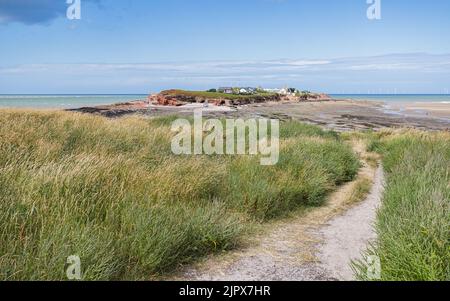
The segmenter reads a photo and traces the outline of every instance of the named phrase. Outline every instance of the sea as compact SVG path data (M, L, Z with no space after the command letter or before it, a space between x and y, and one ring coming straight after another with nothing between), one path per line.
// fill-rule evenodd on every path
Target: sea
M450 104L450 94L333 94L329 96L331 96L335 99L347 99L363 101L372 101L388 103L433 103Z
M45 109L66 109L117 103L138 100L146 99L148 95L139 94L91 95L4 95L0 94L0 108L22 108ZM407 102L411 103L418 102L450 104L450 95L440 95L434 94L430 95L424 94L393 95L387 94L333 94L332 97L336 99L341 99L364 100L391 103Z
M118 103L146 99L148 95L138 94L123 94L105 95L0 95L0 108L21 108L44 109L69 109L90 106L94 106Z

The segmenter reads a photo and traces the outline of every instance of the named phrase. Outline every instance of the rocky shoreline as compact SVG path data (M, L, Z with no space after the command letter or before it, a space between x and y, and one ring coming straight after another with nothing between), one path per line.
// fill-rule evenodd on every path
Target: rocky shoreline
M190 96L175 97L171 94L160 94L148 96L148 99L116 104L72 109L67 111L99 115L109 118L117 118L129 115L138 115L152 117L176 115L181 116L192 116L195 109L202 109L206 118L256 118L260 117L273 118L281 120L295 120L321 126L321 127L338 131L365 130L377 130L385 128L413 128L427 130L450 130L450 106L438 106L431 104L427 104L428 110L423 113L408 109L408 104L401 104L405 107L397 111L387 110L383 103L368 101L334 100L322 95L313 100L301 101L289 97L259 98L249 98L235 99L229 102L217 99L206 99L198 96L194 97ZM410 108L416 108L418 104L410 103Z
M156 105L179 106L195 103L206 103L219 106L230 106L247 105L253 103L260 103L272 101L281 101L280 95L275 95L265 96L255 95L255 96L238 99L215 98L211 98L199 96L185 95L179 94L175 94L168 92L163 92L158 94L150 96L149 99L151 103Z
M332 100L331 97L325 94L310 93L299 96L291 95L285 95L273 93L269 93L248 95L230 95L214 93L206 93L177 90L167 90L160 93L149 96L149 103L156 105L179 106L196 103L205 103L220 106L239 106L253 104L272 102L289 101L295 102L308 101L323 101Z
M122 103L108 105L104 105L89 107L84 107L72 109L68 109L65 111L99 115L110 118L121 117L127 115L139 113L145 113L148 109L149 104L148 101L141 100L133 101Z
M293 102L310 102L331 101L333 100L329 95L321 93L310 93L305 96L282 95L272 93L240 96L232 95L221 95L217 97L213 97L186 91L176 90L168 90L155 94L149 95L146 100L138 100L121 103L88 107L84 107L66 110L68 111L101 115L105 117L119 117L130 114L147 112L149 109L157 107L180 107L188 105L197 104L235 108L248 105L270 103Z

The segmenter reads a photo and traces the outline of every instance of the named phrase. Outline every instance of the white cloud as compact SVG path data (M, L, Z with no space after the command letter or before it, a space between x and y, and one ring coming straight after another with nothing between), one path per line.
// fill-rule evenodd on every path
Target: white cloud
M446 88L450 85L450 54L437 55L421 54L397 54L383 56L330 59L304 60L288 60L284 59L260 61L254 60L228 61L182 62L123 64L36 64L0 67L0 92L22 93L33 85L40 87L49 93L55 93L50 89L60 86L73 92L79 93L77 87L91 86L89 93L94 91L100 85L103 93L126 90L144 90L172 87L203 88L225 85L253 85L276 86L288 84L311 89L329 90L344 89L368 89L373 86L382 87L408 88L407 82L414 83L420 80ZM19 87L20 91L10 91L10 86Z

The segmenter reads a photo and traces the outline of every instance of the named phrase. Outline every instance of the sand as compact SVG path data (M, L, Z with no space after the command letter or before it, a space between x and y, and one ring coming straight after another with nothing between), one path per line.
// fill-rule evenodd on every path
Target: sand
M255 104L236 107L216 106L211 105L204 109L202 105L192 105L177 107L149 105L144 105L140 102L116 106L105 106L94 108L81 108L73 111L96 114L113 118L131 114L138 114L151 117L173 115L192 116L194 110L203 109L205 118L240 118L263 117L274 118L282 120L296 120L317 125L338 131L365 130L370 129L377 130L385 128L413 128L427 130L450 130L450 104L412 103L395 103L387 105L382 103L367 101L345 101L300 102L291 102Z
M450 122L450 103L431 103L415 102L410 103L394 103L387 105L387 107L402 114L418 116L425 116L441 118L446 119Z

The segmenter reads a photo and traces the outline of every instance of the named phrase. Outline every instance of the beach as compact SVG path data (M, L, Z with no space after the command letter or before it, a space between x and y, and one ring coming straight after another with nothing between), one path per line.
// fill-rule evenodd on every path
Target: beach
M383 102L352 100L333 100L331 101L299 102L271 102L238 106L217 106L209 104L207 108L200 104L177 106L165 106L148 104L144 101L136 101L122 104L80 108L71 110L77 112L97 114L107 117L119 117L132 114L139 114L152 117L174 115L191 116L196 109L203 109L205 117L228 118L236 118L265 117L283 120L294 120L318 125L324 128L331 129L342 132L356 130L379 130L385 128L413 128L427 130L450 130L450 104L438 103L397 102L388 104Z
M425 115L433 117L442 118L450 120L450 102L435 103L417 102L411 102L409 103L394 103L389 105L392 109L405 114L410 115L414 115L421 116Z

